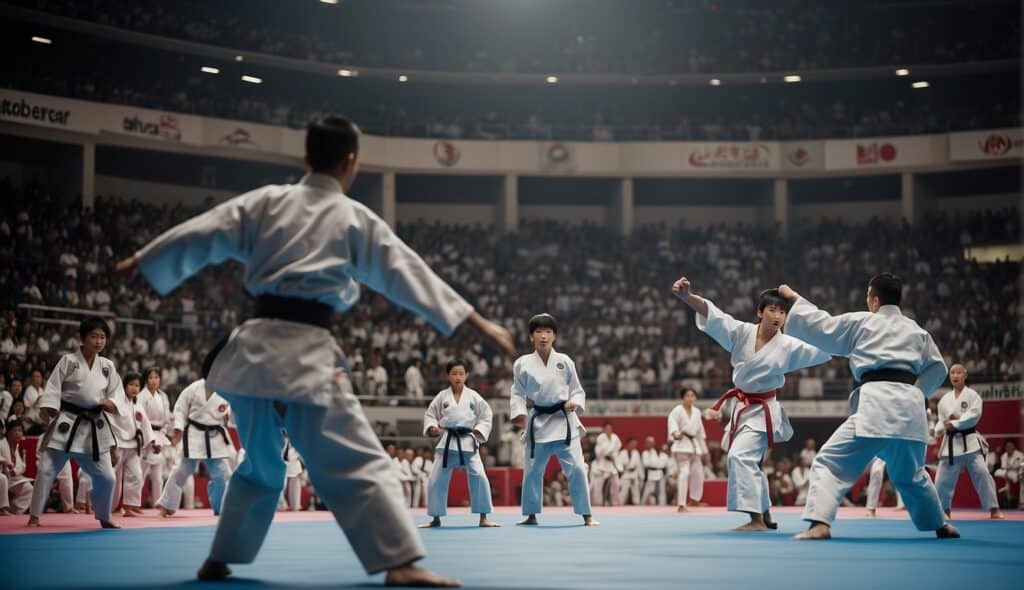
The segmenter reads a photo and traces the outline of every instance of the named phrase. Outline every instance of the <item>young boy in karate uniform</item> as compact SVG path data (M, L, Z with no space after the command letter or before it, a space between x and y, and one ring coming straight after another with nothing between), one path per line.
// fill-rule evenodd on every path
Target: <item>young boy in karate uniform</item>
M118 455L115 470L116 481L114 495L114 507L120 502L123 504L122 514L129 517L141 515L142 491L144 483L141 454L153 444L154 436L152 428L145 413L137 403L137 397L141 387L141 378L138 374L130 373L124 378L124 389L127 402L126 406L129 411L122 414L108 416L117 441Z
M301 510L301 495L303 476L305 469L301 458L297 451L290 444L285 436L286 442L282 457L286 464L286 481L282 495L282 499L287 501L288 510L295 511Z
M987 468L986 457L988 446L983 436L975 431L982 414L983 400L975 390L966 386L967 373L963 364L955 364L950 368L949 378L953 388L940 399L938 410L938 421L934 429L935 435L943 437L939 445L938 468L935 484L940 503L948 517L951 512L951 505L957 481L962 470L966 468L984 509L989 511L991 519L1004 519L999 507L994 480Z
M613 430L613 423L605 422L602 428L602 432L597 436L594 449L595 456L590 467L591 494L593 503L599 505L617 505L620 500L620 484L618 462L619 453L622 449L622 441Z
M38 458L37 475L32 498L28 526L37 527L55 478L70 458L92 478L91 501L95 516L102 528L121 528L111 522L112 503L115 474L110 459L110 450L116 443L107 415L127 412L121 380L112 361L99 355L110 337L110 326L102 319L91 317L80 322L79 333L81 344L78 351L64 355L54 368L46 384L40 407L43 420L49 423L44 439L45 450Z
M222 579L231 573L226 563L249 563L255 558L270 526L285 477L282 426L306 462L309 477L319 497L332 510L368 574L387 570L386 584L449 586L457 583L412 565L426 553L404 506L400 484L354 393L341 350L330 331L331 313L350 309L360 298L360 282L424 318L447 336L466 321L506 353L515 351L509 332L484 318L449 286L370 209L344 195L358 174L359 128L346 117L331 116L313 121L306 130L306 166L310 172L296 185L266 186L230 200L170 230L117 266L122 271L137 266L158 292L166 294L207 265L234 259L246 265L245 289L256 298L255 315L238 326L207 360L209 386L231 400L245 458L232 477L210 556L197 575L204 580Z
M642 461L644 470L645 480L641 501L641 505L648 505L653 499L657 505L664 505L666 501L665 477L668 466L668 456L661 453L653 436L645 438L645 449L642 454Z
M176 457L174 446L170 444L169 434L173 434L173 415L168 396L160 387L161 383L160 368L152 367L143 374L144 387L140 392L136 403L141 409L150 423L154 438L154 444L141 450L144 478L144 483L149 482L150 501L154 507L162 494L164 482L164 465L168 462L174 463Z
M468 364L462 358L447 362L446 371L451 386L437 394L430 404L424 416L424 436L438 437L433 469L429 477L427 514L434 518L419 528L441 527L441 517L446 515L449 486L452 470L463 467L467 473L472 512L479 515L479 527L500 527L486 517L493 511L490 486L483 463L476 449L488 439L492 426L493 411L480 394L464 385L468 375Z
M567 480L575 514L582 515L586 527L600 524L592 517L588 486L580 439L586 432L579 418L584 410L586 397L571 358L554 350L553 345L557 337L557 323L550 314L540 314L530 319L528 326L531 340L535 348L533 353L519 357L514 364L510 403L510 416L514 424L525 430L526 457L522 488L522 514L527 517L517 525L537 525L536 515L542 511L543 483L544 473L551 455L557 456ZM528 409L528 402L532 402L533 407Z
M834 355L849 358L851 372L859 385L850 395L851 414L819 451L812 465L808 495L802 518L811 523L809 530L797 535L797 539L828 539L840 502L876 455L884 460L892 483L903 499L914 524L920 530L933 530L939 538L959 537L959 532L947 522L934 486L925 469L925 453L928 435L925 401L945 379L947 370L941 354L930 335L901 312L902 281L894 275L885 273L872 277L866 293L867 312L854 312L833 316L813 305L786 285L779 286L779 294L792 304L785 325L786 333Z
M638 444L636 438L628 438L626 448L619 453L618 463L622 469L620 480L622 484L620 494L619 505L631 504L636 505L640 503L640 495L643 473L643 465L641 453L638 449Z
M768 479L761 467L765 454L775 441L786 442L792 437L793 431L787 415L775 396L784 384L786 373L823 363L831 359L828 354L781 333L781 328L786 319L788 306L775 289L761 292L757 310L758 324L741 322L719 309L711 302L692 293L690 281L683 276L673 286L673 292L697 313L696 324L731 354L734 388L721 397L711 408L714 413L730 398L737 398L723 441L723 448L728 450L728 475L727 504L729 510L748 513L751 521L733 530L740 531L758 531L777 528L770 516L771 499Z
M224 398L208 388L204 379L199 379L182 390L174 406L174 428L172 442L176 444L181 441L181 454L164 487L163 493L157 502L160 516L167 517L175 513L181 504L182 488L200 462L205 463L209 476L207 490L211 507L215 515L220 515L222 502L231 473L231 459L234 454L234 446L228 432L230 421L230 406Z
M685 388L682 393L682 403L673 408L668 417L668 438L672 443L672 449L677 466L677 512L687 511L687 503L690 499L699 503L703 496L704 471L702 457L707 454L706 437L701 411L695 405L696 391L691 388Z

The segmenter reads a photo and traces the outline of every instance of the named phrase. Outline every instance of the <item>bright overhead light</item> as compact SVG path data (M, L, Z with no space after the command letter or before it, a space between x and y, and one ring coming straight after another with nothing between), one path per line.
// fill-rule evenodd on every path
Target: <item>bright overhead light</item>
M558 77L553 75L550 75L546 77L546 82L550 84L556 84L558 81Z
M358 75L357 71L343 68L338 70L338 75L344 77L354 77Z
M52 44L52 40L48 38L39 36L32 36L31 41L42 44L50 45Z
M339 0L320 0L321 3L335 5L339 3Z
M260 84L264 81L261 78L254 76L247 75L243 75L240 79L246 82L256 84Z
M235 59L236 62L242 62L244 59L245 58L241 55L235 55L234 59Z
M912 83L912 87L916 89L920 89L927 88L931 85L928 81L917 81Z
M905 76L909 75L910 71L909 70L904 68L900 68L895 71L896 76Z
M788 75L783 78L786 83L793 83L800 82L802 79L800 75Z
M716 78L712 78L709 82L711 86L720 86L721 84L721 80Z
M200 68L202 72L210 74L219 74L220 72L219 68L208 66L204 66Z
M398 81L403 83L408 81L408 76L403 74L398 76Z

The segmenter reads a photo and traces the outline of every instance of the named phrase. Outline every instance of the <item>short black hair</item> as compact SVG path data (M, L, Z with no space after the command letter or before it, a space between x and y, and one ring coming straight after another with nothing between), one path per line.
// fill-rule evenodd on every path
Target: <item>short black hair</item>
M125 385L132 381L138 381L141 388L142 380L140 374L132 372L125 374L122 383Z
M782 297L776 287L771 289L766 289L759 294L759 301L757 309L758 312L763 312L764 309L770 305L774 305L788 313L791 306L791 302Z
M901 278L894 274L890 273L882 273L873 277L869 283L869 288L873 294L879 298L881 305L894 305L898 306L901 304L903 283Z
M161 369L160 371L159 367L154 366L147 369L144 373L145 378L148 382L150 375L155 373L158 377L162 378Z
M695 396L699 397L696 390L694 388L685 386L681 388L680 397L685 397L686 394L692 392Z
M93 331L98 329L102 331L109 340L111 333L110 325L104 319L97 317L89 317L81 320L79 327L79 336L84 338Z
M460 358L455 358L446 363L446 374L450 374L453 369L458 366L462 366L467 373L469 372L469 365L464 359Z
M358 154L360 129L352 120L347 117L339 115L330 115L314 120L308 125L305 144L307 157L313 172L326 172L335 168L352 154Z
M542 313L532 317L529 321L528 327L531 335L538 329L545 328L550 328L553 332L558 333L558 327L556 319L551 315L547 313Z

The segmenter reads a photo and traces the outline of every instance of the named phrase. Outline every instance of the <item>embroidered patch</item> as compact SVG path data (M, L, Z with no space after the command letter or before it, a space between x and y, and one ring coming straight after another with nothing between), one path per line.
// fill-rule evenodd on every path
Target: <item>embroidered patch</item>
M105 378L109 378L110 371L109 367L104 367L100 370Z
M141 422L143 418L142 417L142 413L137 411L136 413L135 411L135 419L136 421Z
M968 403L965 401L964 400L961 404L961 409L966 410L968 407Z
M71 372L77 372L79 367L78 363L75 361L70 361L69 365L70 365Z
M471 411L475 411L475 404L473 404L471 403L469 407Z
M62 434L63 434L67 433L70 429L71 428L70 424L66 423L60 423L58 427L58 432Z
M558 370L563 370L565 369L565 365L563 363L559 362L556 366Z
M448 403L450 402L444 402L443 404L443 408L448 408L450 404Z
M96 422L96 428L99 429L103 429L105 424L105 422L104 420L100 420Z
M228 408L227 404L220 404L218 407L218 411L221 413L225 413L226 412Z

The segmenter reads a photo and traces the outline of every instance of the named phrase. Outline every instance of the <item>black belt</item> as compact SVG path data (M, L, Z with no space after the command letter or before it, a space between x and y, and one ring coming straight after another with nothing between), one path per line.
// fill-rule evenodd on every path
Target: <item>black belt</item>
M953 452L954 446L954 440L957 435L961 436L963 451L965 454L967 451L967 447L966 436L976 432L976 428L973 427L965 429L951 429L946 431L946 437L948 456L948 461L949 465L954 465L954 456Z
M560 412L564 415L566 423L566 428L565 445L571 444L571 426L567 410L565 408L565 401L549 406L544 406L534 405L533 409L533 413L530 418L529 427L530 459L534 458L535 452L534 421L538 415L548 415Z
M319 328L330 329L332 317L334 310L330 305L309 299L263 294L255 298L254 311L252 317L257 318L277 319L310 325ZM202 375L204 379L208 377L210 370L217 355L223 348L230 336L230 332L220 339L204 360L202 368Z
M204 432L205 441L206 459L212 459L211 436L214 431L218 431L227 445L231 445L226 430L220 425L212 425L202 424L189 418L183 434L183 452L185 458L190 458L189 441L189 428L194 427Z
M442 468L448 468L448 456L451 442L453 437L455 438L458 453L461 466L466 466L464 454L460 438L464 435L471 434L472 430L468 428L444 428L448 434L445 442L442 460Z
M93 462L98 462L100 458L98 435L97 430L103 428L104 423L106 422L103 416L103 411L101 406L96 406L92 408L85 408L66 401L62 401L60 407L60 411L69 413L75 416L75 421L74 421L64 447L64 452L69 453L75 438L76 433L82 421L88 421L91 426L92 458Z
M911 385L916 384L918 376L909 370L899 369L882 368L868 371L862 374L859 380L860 385L871 382L877 382L881 381L892 382L896 382Z

